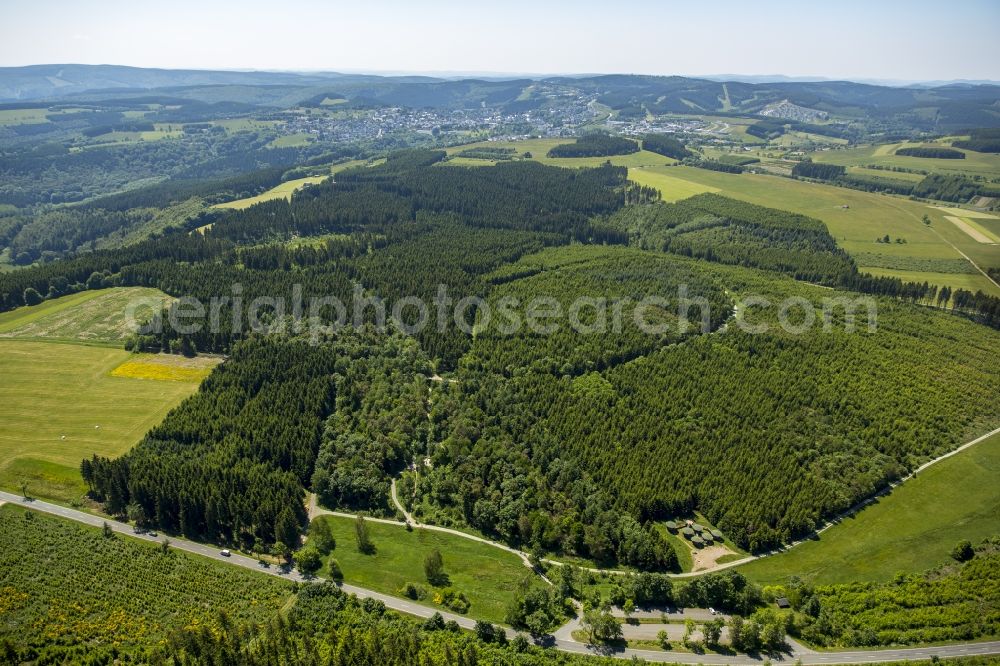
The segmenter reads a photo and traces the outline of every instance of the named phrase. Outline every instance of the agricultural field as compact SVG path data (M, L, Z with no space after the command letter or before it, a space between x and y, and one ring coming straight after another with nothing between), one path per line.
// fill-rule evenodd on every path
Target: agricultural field
M157 289L129 287L85 291L45 301L35 306L23 307L0 314L0 341L5 338L60 341L119 346L134 331L133 325L147 320L172 299ZM130 312L135 321L130 321Z
M18 648L35 647L44 650L86 649L91 656L112 651L141 653L165 640L173 631L186 627L217 628L223 612L234 625L266 621L287 603L292 594L289 583L275 578L173 550L164 553L158 544L143 543L122 535L106 537L97 529L9 505L0 507L0 641L9 641Z
M976 544L985 538L1000 534L1000 486L996 483L1000 470L1000 438L998 434L934 465L899 486L858 513L823 532L815 540L802 543L787 551L743 565L738 569L755 581L764 584L781 584L794 575L816 584L833 584L860 581L888 582L900 571L912 573L924 571L947 561L952 548L964 538Z
M815 162L835 164L851 167L862 167L871 164L888 167L900 167L950 175L984 176L992 178L1000 177L1000 155L957 149L965 154L965 159L944 159L926 158L896 155L895 151L900 148L925 146L946 147L943 143L932 144L922 143L898 143L867 145L850 148L819 151L809 154ZM906 174L898 174L891 171L880 171L881 175L894 177Z
M111 376L138 379L165 381L192 382L201 383L222 360L216 357L200 356L188 358L182 356L167 354L136 354L110 372Z
M161 308L170 298L158 290L145 288L115 288L80 292L0 314L0 411L0 487L17 490L26 481L33 494L67 502L78 501L86 490L77 469L81 460L94 454L117 455L129 449L174 406L196 391L200 382L220 359L201 357L190 359L172 356L134 355L121 349L122 342L131 332L127 315L131 308L140 322Z
M871 261L873 255L883 255L895 270L901 270L899 262L908 258L919 260L962 260L964 253L982 268L1000 265L1000 246L979 243L947 220L945 211L909 200L834 186L757 174L728 174L690 167L673 167L650 167L630 172L630 179L655 186L658 179L667 178L662 188L664 199L679 198L680 188L712 188L721 194L760 205L801 213L822 220L839 245L850 254L862 256ZM926 277L930 283L1000 295L1000 288L970 265L975 274L964 275L942 272ZM858 263L862 272L885 268L875 263ZM886 235L890 237L890 243L875 242ZM922 220L926 214L932 225L925 225ZM679 179L678 190L670 190Z
M478 542L445 533L418 529L407 531L404 527L368 521L367 525L376 552L370 555L359 552L356 541L354 519L333 516L322 516L316 519L328 521L337 545L331 555L340 565L346 582L391 595L400 596L399 590L408 582L423 585L427 590L427 597L421 603L434 607L434 594L443 588L435 588L427 582L423 568L424 557L437 548L443 557L445 571L450 580L449 587L464 594L470 602L469 617L503 623L505 610L513 599L525 578L532 575L516 555Z
M1000 242L997 236L980 224L979 221L972 217L961 217L948 215L946 219L951 222L978 243L995 244Z
M114 375L115 370L137 357L123 350L104 347L36 341L0 340L0 374L4 379L0 386L0 487L19 492L21 482L27 482L32 494L67 502L79 500L86 490L78 471L80 461L95 454L117 456L128 450L165 416L167 412L197 390L199 381L161 381Z

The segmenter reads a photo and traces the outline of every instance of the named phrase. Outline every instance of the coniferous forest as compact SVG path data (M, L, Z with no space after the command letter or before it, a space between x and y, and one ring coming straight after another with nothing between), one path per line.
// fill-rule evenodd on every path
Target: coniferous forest
M378 328L378 307L364 310L368 333L333 332L315 346L296 330L289 311L267 310L263 316L280 335L251 335L245 310L231 329L180 334L170 328L129 341L135 349L226 352L230 360L128 455L83 461L82 470L95 495L115 514L136 502L155 523L185 534L245 544L278 542L292 548L305 524L305 492L316 492L322 504L389 515L388 482L416 461L430 460L429 468L400 484L417 515L441 524L469 526L519 547L656 570L676 568L676 555L649 522L698 509L748 551L765 549L793 539L964 439L991 418L1000 375L990 359L1000 334L967 318L995 321L995 300L968 298L951 315L907 302L936 297L924 286L864 277L817 220L706 194L675 204L626 199L624 168L566 170L520 161L473 169L440 165L440 153L410 150L378 166L347 170L333 183L307 188L289 202L275 201L220 216L204 234L179 234L0 276L5 307L21 305L33 289L39 298L112 284L155 286L172 295L208 299L241 284L243 298L289 294L297 283L305 296L334 295L349 303L357 286L388 301L412 295L430 300L439 286L495 304L548 296L563 310L576 298L600 294L609 302L577 313L590 326L620 303L654 294L668 299L645 314L660 333L644 334L628 316L619 327L582 334L562 325L544 334L504 335L500 319L472 306L462 313L472 337L453 319L408 336ZM857 332L845 332L843 305L820 313L831 321L792 335L779 328L774 308L733 309L741 295L760 294L775 302L791 296L820 307L827 295L859 297L844 287L878 295L878 331L869 331L859 310ZM754 335L732 324L735 315L771 329ZM338 234L314 245L286 245L292 237ZM231 321L234 310L222 307L221 320Z

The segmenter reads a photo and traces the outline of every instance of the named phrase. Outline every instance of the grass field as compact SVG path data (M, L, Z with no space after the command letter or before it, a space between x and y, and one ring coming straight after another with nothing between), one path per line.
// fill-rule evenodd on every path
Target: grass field
M198 381L162 381L112 376L112 371L134 357L124 350L104 347L36 341L0 340L0 455L0 487L16 492L24 480L33 494L66 502L78 500L84 490L77 469L81 460L94 454L117 456L128 450L153 426L159 423L170 409L197 390Z
M522 581L532 575L517 556L497 548L449 534L418 529L408 532L401 526L368 522L368 528L377 552L372 555L362 554L357 550L353 519L329 516L317 518L329 522L337 544L331 556L337 560L344 573L345 581L388 594L399 596L399 590L407 581L427 587L428 595L421 603L434 607L434 588L427 583L423 569L424 557L436 548L442 554L445 571L450 579L450 587L465 594L470 602L469 617L503 623L506 608L513 599Z
M763 583L783 583L794 574L819 584L890 580L897 572L920 572L947 561L954 545L965 538L975 543L1000 533L1000 434L930 467L915 478L905 482L876 503L822 533L816 540L799 545L786 552L749 563L738 569L754 580Z
M306 185L320 183L327 179L329 175L318 175L285 181L277 186L259 195L216 205L215 208L244 209L261 202L282 198L290 200L293 193ZM349 168L362 165L366 163L362 160L355 160L334 165L330 170L330 176ZM209 224L204 227L200 227L199 230L210 227Z
M170 297L158 290L149 288L127 287L85 291L45 301L35 306L23 307L0 314L0 339L5 338L44 340L56 340L120 346L121 342L133 332L129 316L130 311L138 322L145 321L164 304L170 301Z
M943 276L947 276L947 284L956 289L960 288L974 292L983 288L983 278L980 274L964 273L946 273L912 270L907 270L878 267L864 267L864 271L873 275L880 276L895 277L907 282L917 282L922 283L926 281L930 284L942 284Z
M718 188L671 175L673 169L657 168L629 168L629 179L642 185L653 187L659 190L664 201L673 202L707 192L719 192Z
M35 124L49 122L46 117L50 112L44 108L32 108L30 109L14 109L0 110L0 126L6 126L24 124Z
M314 141L316 137L307 133L295 133L293 134L283 135L276 138L269 143L267 147L276 148L303 147Z
M165 640L171 632L186 627L216 628L223 610L234 625L267 621L292 598L290 584L277 578L178 551L161 552L158 544L141 542L125 536L103 537L100 530L10 505L0 507L0 641L9 640L16 646L76 646L75 658L45 660L47 664L76 662L83 653L95 663L121 662L121 656L111 658L112 649L120 653L152 647Z
M326 180L330 176L322 175L289 180L259 195L216 205L215 208L221 208L241 210L262 202L283 198L289 201L294 192L309 184L316 184Z

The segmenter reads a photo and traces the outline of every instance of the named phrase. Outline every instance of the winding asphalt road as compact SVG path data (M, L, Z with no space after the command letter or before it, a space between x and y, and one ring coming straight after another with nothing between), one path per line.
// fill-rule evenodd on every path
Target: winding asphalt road
M736 655L732 656L709 654L675 653L648 650L599 648L574 640L571 633L578 625L575 620L557 631L548 645L565 652L626 658L638 657L650 662L716 665L723 666L754 666L769 661L797 661L805 665L838 664L858 664L927 659L936 656L942 658L1000 654L1000 641L960 644L931 647L845 652L814 652L796 644L787 655L777 657ZM14 504L99 528L106 523L116 532L153 543L160 541L160 537L152 537L147 534L136 534L130 525L39 500L26 500L21 496L0 491L0 503ZM264 567L257 560L237 554L223 557L218 547L178 538L170 538L170 547L236 566L297 582L309 582L300 573L275 567ZM472 619L344 583L342 590L360 597L381 600L388 608L414 616L426 618L438 612L447 620L453 620L463 628L472 629L476 623ZM507 629L508 636L514 636L514 631Z

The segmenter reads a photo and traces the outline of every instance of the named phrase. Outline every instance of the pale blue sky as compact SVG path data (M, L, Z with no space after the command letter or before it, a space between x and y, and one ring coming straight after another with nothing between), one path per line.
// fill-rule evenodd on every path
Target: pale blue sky
M544 1L362 0L236 1L0 0L0 66L42 63L102 63L181 68L568 73L603 72L698 75L727 73L919 80L1000 78L1000 0L974 0L893 2L873 0L769 1Z

